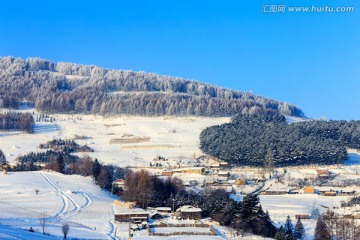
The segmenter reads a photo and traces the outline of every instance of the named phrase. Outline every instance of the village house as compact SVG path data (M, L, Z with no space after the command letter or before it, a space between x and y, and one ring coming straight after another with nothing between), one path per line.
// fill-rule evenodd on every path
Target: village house
M266 190L260 193L263 195L283 195L288 193L288 191L286 190Z
M122 190L126 190L125 185L125 180L119 179L118 179L114 181L113 184L114 187L118 187L124 189Z
M328 170L326 169L320 169L316 170L317 172L317 176L318 178L327 179L330 177L330 174Z
M220 163L217 161L213 162L211 162L206 164L205 167L208 169L219 169L220 167Z
M230 172L226 171L219 171L218 173L218 177L227 178L230 176Z
M122 222L128 222L130 221L134 223L141 223L145 221L148 221L149 213L150 212L143 210L145 209L137 208L130 209L124 208L116 208L118 209L114 209L114 213L115 221Z
M205 170L203 167L191 167L187 168L182 168L174 169L173 172L175 173L179 173L196 174L203 174Z
M201 212L202 214L202 210L201 208L197 208L190 205L186 205L177 209L176 211L179 215L181 219L199 220L202 218Z
M169 169L165 169L163 170L161 175L164 176L172 176L173 172L173 170Z
M219 162L220 166L220 168L225 169L225 168L229 168L231 166L226 162Z

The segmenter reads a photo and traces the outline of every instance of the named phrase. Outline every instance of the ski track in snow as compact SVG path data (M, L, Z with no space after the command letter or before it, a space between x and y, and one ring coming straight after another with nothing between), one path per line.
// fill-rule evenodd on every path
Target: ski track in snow
M69 207L69 202L65 195L61 192L59 188L57 188L51 180L46 176L42 173L40 173L44 178L54 189L58 191L58 193L60 192L62 200L63 200L63 207L58 213L53 216L53 219L55 219L59 218L64 215L67 211Z
M82 207L81 205L81 209L83 209L88 207L93 203L91 198L85 193L81 193L86 200L86 202Z
M111 239L115 239L114 236L115 228L114 224L110 221L109 220L110 230L108 234L107 234L110 238Z
M73 198L56 186L44 173L40 173L48 183L60 193L63 200L64 204L63 208L53 217L51 218L55 219L59 219L60 218L65 219L69 219L80 213L81 211L82 210L90 206L93 202L91 198L87 194L83 192L79 192L80 195L84 197L86 201L84 205L80 206ZM73 209L69 211L69 202L73 205ZM92 229L87 226L82 224L78 224L89 229Z

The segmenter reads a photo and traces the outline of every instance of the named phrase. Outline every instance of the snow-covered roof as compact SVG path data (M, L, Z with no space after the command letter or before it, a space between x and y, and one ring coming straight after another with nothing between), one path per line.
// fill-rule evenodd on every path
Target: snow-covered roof
M136 214L148 214L148 211L144 210L145 209L137 208L129 209L127 208L114 206L114 214L119 215L123 215L127 214L125 215L131 214L129 215Z
M189 205L187 205L180 207L178 210L181 212L200 212L202 211L201 208L197 208L193 206Z
M161 211L171 211L171 208L169 207L157 207L156 210Z
M175 172L179 172L189 170L201 170L204 168L202 167L189 167L185 168L181 168L175 169L173 171Z

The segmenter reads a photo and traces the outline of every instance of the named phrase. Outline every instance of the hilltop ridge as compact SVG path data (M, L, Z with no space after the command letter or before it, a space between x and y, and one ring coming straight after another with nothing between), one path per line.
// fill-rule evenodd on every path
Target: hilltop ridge
M0 57L0 82L3 87L0 90L0 107L13 108L18 108L22 100L32 104L40 111L48 113L80 113L110 115L123 114L143 116L160 116L164 115L179 116L232 116L239 113L251 113L259 109L271 109L286 115L304 117L302 110L293 105L275 100L257 96L251 93L227 89L212 85L176 77L165 76L152 73L138 72L126 70L117 70L101 68L93 65L84 65L62 62L58 63L38 58L31 58L25 59L10 57Z

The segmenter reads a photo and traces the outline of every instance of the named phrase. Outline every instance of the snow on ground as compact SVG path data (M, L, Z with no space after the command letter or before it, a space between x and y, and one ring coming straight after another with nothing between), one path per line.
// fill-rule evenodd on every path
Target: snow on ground
M350 199L350 197L344 196L328 197L330 196L322 196L315 194L288 194L284 195L259 195L261 204L264 209L268 210L273 220L280 220L284 222L288 214L291 218L295 218L295 214L311 214L314 205L321 211L327 207L331 208L340 206L341 201L345 201Z
M99 187L93 184L92 179L73 175L63 175L58 173L41 171L42 172L18 172L10 173L6 176L0 175L0 223L14 228L29 229L30 227L34 228L36 232L42 232L38 219L45 215L47 220L46 232L54 236L62 236L61 227L63 222L67 222L70 226L69 237L74 237L88 239L109 239L114 235L113 222L112 198L106 191L101 191ZM34 189L39 189L38 196Z
M302 122L311 120L312 119L297 117L285 115L286 120L289 124L290 123Z
M79 140L75 140L80 144L87 144L96 151L88 154L93 157L97 157L100 161L121 166L129 165L134 166L149 166L150 161L159 155L170 159L177 159L168 163L172 165L176 165L180 159L183 166L195 156L199 156L201 152L199 148L199 135L202 130L208 126L217 125L229 122L230 118L179 117L130 117L124 116L103 118L105 117L94 115L48 115L56 120L53 122L36 122L34 134L28 134L17 132L0 132L0 145L7 159L11 164L19 155L23 155L33 151L39 151L38 147L39 145L55 138L73 139L76 135L89 137L89 139ZM138 141L124 143L115 141L124 138L138 138ZM32 112L34 109L26 110Z
M8 227L9 226L4 226L0 224L0 239L3 240L12 240L27 239L46 240L54 239L54 237L41 234L37 233L30 232L26 230L19 229Z
M223 240L224 238L217 236L201 236L196 235L198 236L176 236L162 237L160 238L163 240ZM156 236L136 236L135 235L134 240L140 240L155 239L159 239L160 237ZM262 238L257 238L260 239L264 239Z

